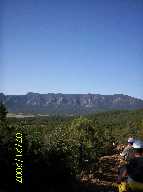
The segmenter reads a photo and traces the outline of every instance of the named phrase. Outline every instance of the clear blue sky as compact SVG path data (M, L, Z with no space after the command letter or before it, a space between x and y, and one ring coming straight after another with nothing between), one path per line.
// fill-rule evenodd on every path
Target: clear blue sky
M1 72L0 76L1 84L1 92L8 94L25 94L28 92L35 92L46 93L50 92L57 93L87 93L110 94L121 93L136 97L143 99L143 0L0 0L0 6L2 19L0 20L1 32L0 32L2 43L0 47L1 61Z

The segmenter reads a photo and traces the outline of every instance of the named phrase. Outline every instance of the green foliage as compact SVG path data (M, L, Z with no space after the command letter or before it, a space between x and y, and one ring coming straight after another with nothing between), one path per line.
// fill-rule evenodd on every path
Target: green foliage
M15 135L15 129L12 125L8 125L7 118L6 119L7 112L6 107L1 102L0 107L0 167L1 173L0 177L1 183L1 188L6 188L8 191L8 188L9 186L14 187L15 177L14 157L15 151L14 152Z
M7 121L6 116L8 112L7 111L5 106L1 101L0 103L0 132L1 130L0 134L0 136L2 131L6 126L7 128Z
M6 120L6 116L8 112L7 111L5 106L1 101L0 104L0 122L5 122Z
M138 138L143 138L143 110L133 111L115 111L104 113L97 113L93 115L76 117L58 117L36 118L30 118L20 119L12 118L6 119L6 110L3 105L1 108L1 122L5 122L0 124L0 146L2 165L7 167L7 170L10 170L11 164L12 161L4 161L4 159L11 159L13 156L15 137L16 132L21 132L23 136L23 148L25 165L31 164L30 180L31 190L34 185L38 190L37 186L48 186L51 190L55 186L60 178L62 179L61 183L66 180L67 184L75 175L80 174L85 165L84 160L89 160L87 164L96 166L96 162L100 156L113 154L114 151L112 143L122 143L127 142L127 138L130 134ZM30 172L27 167L27 172Z

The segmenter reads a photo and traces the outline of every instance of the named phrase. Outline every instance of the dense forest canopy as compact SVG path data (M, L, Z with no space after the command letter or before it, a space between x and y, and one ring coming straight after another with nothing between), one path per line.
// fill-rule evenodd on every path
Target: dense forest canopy
M15 168L14 155L15 134L20 131L23 136L23 146L24 168L24 178L29 184L29 189L35 188L37 191L45 186L50 189L51 187L53 191L58 191L59 186L63 190L67 190L65 184L65 179L69 188L70 185L73 192L73 186L74 178L81 173L81 172L87 159L90 169L96 166L99 157L106 155L112 155L114 152L113 143L126 143L128 136L131 136L143 139L143 109L130 111L115 111L100 113L96 113L91 115L70 117L55 116L51 117L24 118L20 119L12 118L6 118L7 111L1 103L0 110L0 138L1 164L0 164L2 172L4 172L1 176L3 183L1 187L8 190L10 186L14 186L15 181L10 178L15 175L14 168ZM7 170L9 176L5 175L5 170ZM57 188L55 187L55 183L57 184ZM28 178L26 175L28 173Z

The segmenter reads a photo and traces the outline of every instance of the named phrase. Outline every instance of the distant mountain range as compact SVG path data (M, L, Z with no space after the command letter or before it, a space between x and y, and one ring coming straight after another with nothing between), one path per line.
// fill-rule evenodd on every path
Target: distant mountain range
M143 108L143 100L131 97L131 96L120 94L111 95L89 94L63 94L59 93L57 94L51 93L45 94L33 93L31 92L25 95L5 95L2 93L0 93L0 101L2 101L6 106L10 114L11 113L21 113L28 114L26 113L35 114L43 114L56 115L65 114L69 115L82 114L86 114L94 112L113 110L124 110L139 109Z

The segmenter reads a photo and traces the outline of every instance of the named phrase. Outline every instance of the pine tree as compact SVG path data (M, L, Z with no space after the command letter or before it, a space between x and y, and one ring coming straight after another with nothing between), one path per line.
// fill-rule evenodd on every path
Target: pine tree
M6 117L8 112L5 106L1 101L0 104L0 124L6 123Z

